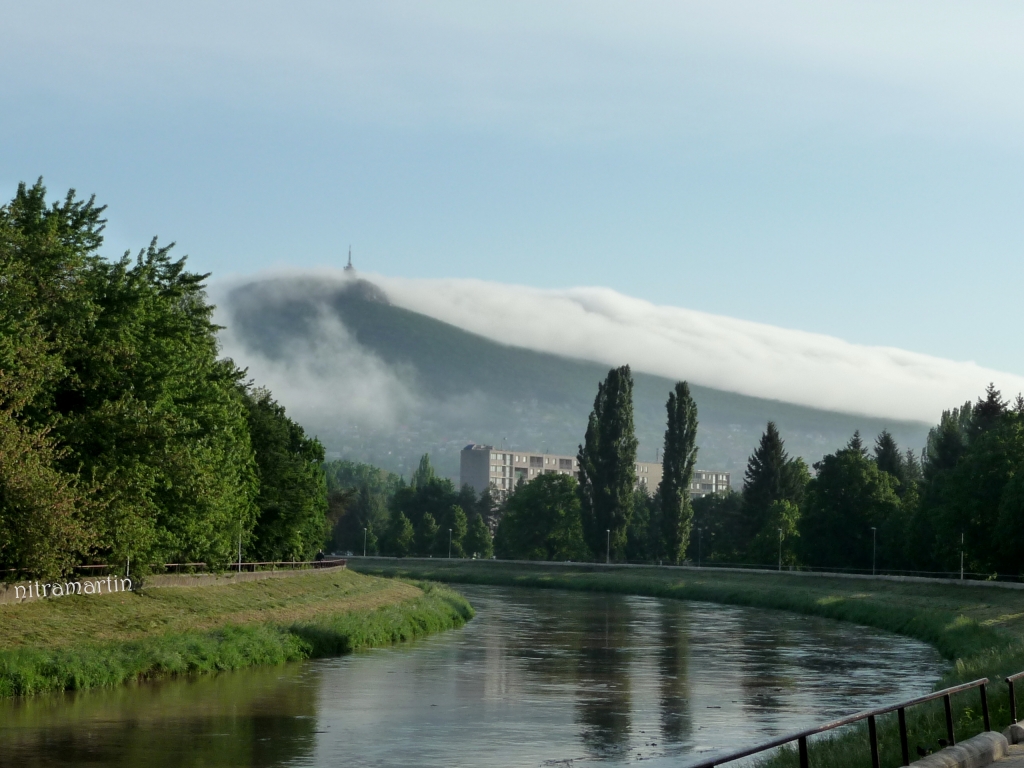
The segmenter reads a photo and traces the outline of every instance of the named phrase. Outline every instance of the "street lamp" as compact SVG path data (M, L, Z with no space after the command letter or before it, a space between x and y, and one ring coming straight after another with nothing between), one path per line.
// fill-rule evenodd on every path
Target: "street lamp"
M451 558L452 540L452 530L453 529L449 528L449 545L448 556L449 560Z
M778 570L781 571L782 559L783 530L780 528L778 529L779 535L779 551L778 566Z
M364 547L363 556L366 557L366 553L367 533L367 527L364 527Z
M701 558L702 536L702 528L698 526L698 569L701 565Z
M876 534L877 530L876 527L871 527L873 540L872 568L872 576L876 575Z
M606 545L606 564L610 564L610 529L606 529L607 538Z

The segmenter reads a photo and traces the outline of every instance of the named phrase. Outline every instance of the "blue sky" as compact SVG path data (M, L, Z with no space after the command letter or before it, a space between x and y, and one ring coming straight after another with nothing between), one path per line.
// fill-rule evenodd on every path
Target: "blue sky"
M194 268L227 278L279 267L314 268L341 264L351 242L358 266L397 278L464 277L544 288L603 286L649 301L934 355L1024 375L1020 337L1024 234L1024 7L1015 4L743 2L287 3L181 2L161 8L126 2L66 3L41 1L0 10L0 142L0 184L9 198L17 182L43 176L55 196L71 185L109 205L108 253L143 246L153 234L178 242Z

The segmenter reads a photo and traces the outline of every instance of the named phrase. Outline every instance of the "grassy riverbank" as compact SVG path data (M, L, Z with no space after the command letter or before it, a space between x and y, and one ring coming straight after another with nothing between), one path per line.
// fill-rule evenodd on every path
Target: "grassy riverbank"
M949 685L982 677L990 678L989 700L993 729L1002 729L1010 722L1004 675L1024 670L1024 591L994 587L803 576L783 573L733 573L706 569L700 570L516 564L494 561L352 560L348 565L360 572L450 582L597 591L703 601L783 610L858 623L921 640L935 647L951 664L940 685ZM841 735L830 742L813 744L812 765L816 768L848 768L870 765L865 735L856 729L852 734ZM910 713L911 744L936 749L938 737L945 735L941 706L917 708ZM965 738L983 730L977 692L955 698L957 739ZM900 765L899 743L894 724L882 720L880 734L883 765ZM794 755L781 754L772 760L782 765L796 764Z
M106 596L78 596L0 607L0 696L116 685L133 680L234 669L337 654L404 641L464 624L472 615L472 609L462 596L442 586L414 584L335 570L220 586L150 589Z

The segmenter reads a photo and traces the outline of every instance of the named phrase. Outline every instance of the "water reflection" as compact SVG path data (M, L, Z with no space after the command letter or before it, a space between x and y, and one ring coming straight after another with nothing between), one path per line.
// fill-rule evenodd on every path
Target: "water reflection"
M479 614L468 627L407 646L303 664L68 696L50 696L0 704L0 766L84 765L181 766L242 765L265 766L452 766L622 765L639 760L676 765L723 744L735 745L736 724L743 721L743 738L752 741L894 698L925 692L943 668L937 654L924 645L853 626L773 612L643 598L465 586Z
M210 765L273 766L284 764L313 753L317 726L316 712L319 677L299 664L244 673L59 696L35 697L5 704L0 711L0 765L26 767L62 765L125 766L206 766Z

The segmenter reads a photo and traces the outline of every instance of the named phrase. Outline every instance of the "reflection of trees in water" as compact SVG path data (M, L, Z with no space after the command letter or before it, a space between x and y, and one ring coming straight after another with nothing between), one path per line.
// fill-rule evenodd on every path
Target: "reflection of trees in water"
M615 596L593 596L584 610L579 612L580 618L587 625L580 628L581 643L577 664L581 686L577 702L577 718L582 727L581 735L584 744L599 753L618 751L628 748L630 732L630 680L631 610L627 601Z
M791 680L786 673L789 663L784 652L792 645L791 633L782 625L768 621L763 613L755 610L740 611L737 618L737 637L743 649L744 666L739 675L743 709L750 715L755 715L767 725L774 719L767 713L781 711L783 704L783 694L791 688Z
M95 765L151 768L216 765L274 766L313 754L317 691L309 681L320 679L314 675L297 682L303 670L299 664L184 681L173 681L65 696L46 696L0 707L0 716L10 728L5 729L0 767L32 768L56 765Z
M693 727L691 708L688 701L689 695L688 660L690 651L688 614L683 606L669 601L660 603L658 671L659 698L662 740L671 743L681 742L691 734Z

